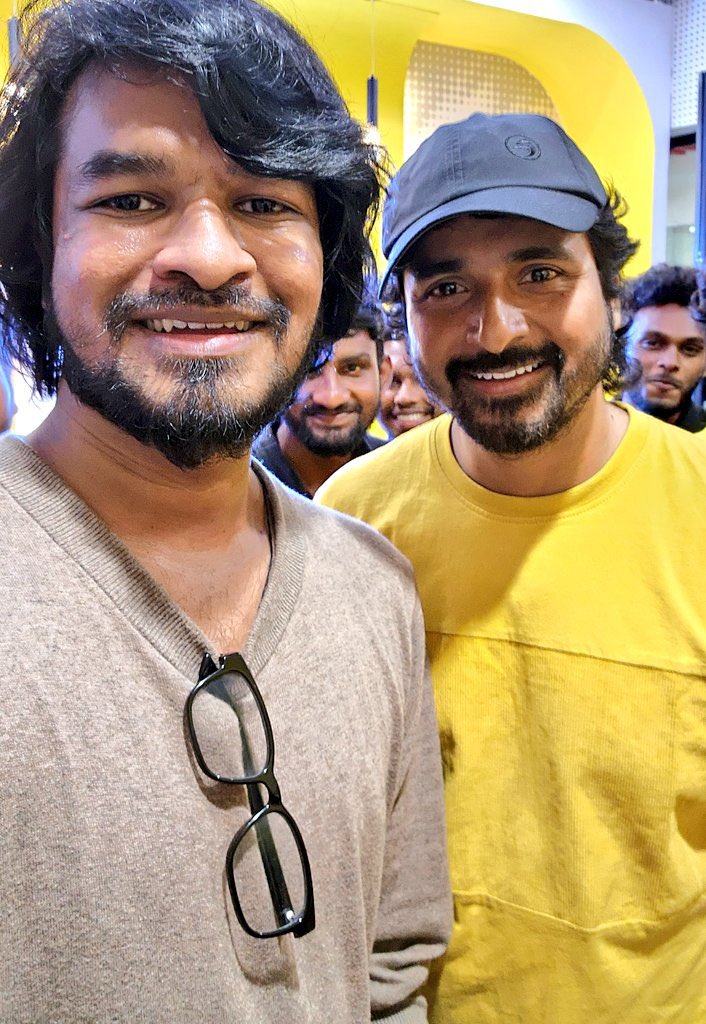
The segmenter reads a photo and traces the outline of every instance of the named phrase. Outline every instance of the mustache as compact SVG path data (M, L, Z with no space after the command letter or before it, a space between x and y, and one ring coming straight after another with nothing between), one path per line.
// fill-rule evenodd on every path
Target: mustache
M208 291L186 285L182 285L168 290L150 290L144 293L125 292L115 297L107 308L104 320L104 326L114 343L118 343L129 323L145 310L149 309L151 318L160 319L173 310L182 306L188 306L200 308L229 307L233 310L233 316L241 319L262 321L272 328L276 341L282 340L288 329L291 317L289 309L280 301L253 297L248 289L237 286L230 286Z
M337 407L333 409L313 403L308 403L302 408L302 416L308 416L327 415L343 413L354 413L358 414L362 412L362 408L361 404L349 402Z
M564 356L558 346L548 341L544 346L537 348L521 346L508 347L500 353L483 352L471 357L460 357L450 360L446 367L446 377L452 386L456 385L460 377L469 373L485 373L511 370L532 363L544 363L553 366L557 373L561 372L564 362Z

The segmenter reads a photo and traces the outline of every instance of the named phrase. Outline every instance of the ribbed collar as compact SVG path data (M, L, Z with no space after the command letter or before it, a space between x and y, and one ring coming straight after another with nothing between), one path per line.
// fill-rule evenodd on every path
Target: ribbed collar
M629 413L628 427L615 452L599 471L590 478L577 486L555 494L535 497L520 497L502 494L486 489L469 478L458 464L453 453L450 437L451 417L442 417L434 421L428 440L432 450L432 455L447 483L461 499L483 515L520 520L534 520L566 513L578 514L588 509L601 500L616 487L625 485L639 461L652 428L651 418L626 405L619 404Z

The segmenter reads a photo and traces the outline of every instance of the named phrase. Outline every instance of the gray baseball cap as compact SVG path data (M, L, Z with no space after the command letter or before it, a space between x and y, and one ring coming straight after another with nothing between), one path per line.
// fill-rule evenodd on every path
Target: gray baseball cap
M592 227L609 198L594 168L562 128L549 118L534 114L485 115L477 112L464 121L440 126L402 166L392 181L384 208L382 248L388 262L379 287L382 294L393 271L421 235L441 222L464 213L489 213L512 214L538 220L569 231L584 232Z

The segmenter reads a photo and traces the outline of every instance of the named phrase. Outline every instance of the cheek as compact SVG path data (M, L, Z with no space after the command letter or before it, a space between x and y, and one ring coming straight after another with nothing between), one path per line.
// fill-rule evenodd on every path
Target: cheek
M313 228L305 228L292 237L274 238L270 240L262 254L263 265L262 270L265 277L272 277L272 284L283 297L290 300L287 304L295 311L300 311L307 320L313 318L318 310L323 283L323 255L318 234Z
M81 305L90 307L98 305L104 308L116 295L129 288L136 290L149 288L150 262L144 255L144 242L137 233L124 233L119 241L94 236L89 233L63 232L56 236L54 246L54 260L52 278L52 288L56 302L64 295L81 294Z

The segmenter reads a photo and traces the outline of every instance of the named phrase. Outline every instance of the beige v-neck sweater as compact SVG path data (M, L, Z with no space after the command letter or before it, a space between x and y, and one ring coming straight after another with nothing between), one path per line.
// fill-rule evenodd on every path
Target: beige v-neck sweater
M379 1017L406 1024L426 1021L424 1002L416 993L426 974L426 962L442 952L450 921L437 734L425 669L423 628L409 568L388 543L365 527L317 508L264 478L274 526L274 555L265 595L243 654L263 694L275 733L277 774L284 801L300 826L312 862L317 928L304 938L250 939L236 924L225 880L224 863L230 839L249 815L243 791L204 780L194 762L185 736L183 708L208 642L87 507L21 441L5 436L0 442L1 607L0 810L0 1020L5 1024L227 1024L357 1024Z

